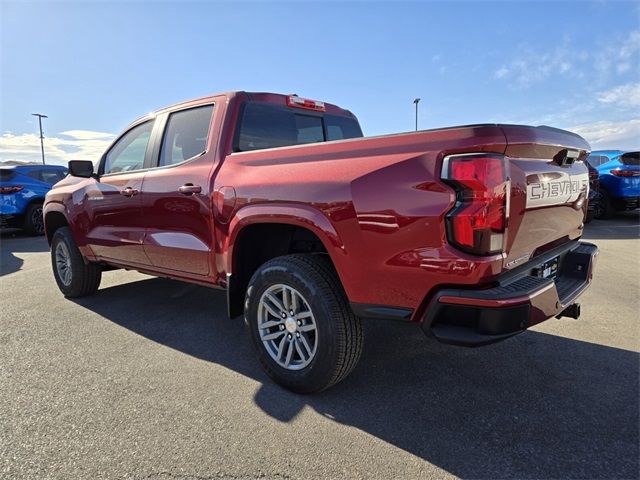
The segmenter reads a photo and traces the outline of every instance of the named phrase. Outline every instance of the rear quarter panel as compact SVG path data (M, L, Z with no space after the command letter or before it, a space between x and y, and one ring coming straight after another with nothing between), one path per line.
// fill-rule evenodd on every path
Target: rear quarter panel
M216 190L232 185L236 192L233 221L222 227L219 238L226 238L226 244L217 246L224 258L218 268L232 271L233 242L240 228L250 222L279 221L306 226L320 236L332 259L351 302L400 306L417 309L432 286L454 277L457 284L477 283L480 278L500 273L501 256L479 259L464 255L446 245L443 217L455 200L454 191L439 181L440 166L444 155L464 151L504 151L504 137L499 130L491 125L397 135L231 154L226 159L216 179Z

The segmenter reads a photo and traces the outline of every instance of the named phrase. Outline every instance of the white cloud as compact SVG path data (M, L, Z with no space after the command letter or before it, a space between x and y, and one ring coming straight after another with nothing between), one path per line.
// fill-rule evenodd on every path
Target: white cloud
M630 34L624 43L623 43L618 55L618 60L625 60L633 58L640 49L640 30L638 30L630 33Z
M496 79L497 78L500 79L508 75L510 71L509 70L509 69L505 67L501 67L496 71L494 75Z
M522 87L526 87L556 75L571 76L578 75L574 63L577 57L569 46L565 44L557 47L551 51L547 52L542 52L536 51L527 46L523 47L518 55L509 62L500 66L494 73L494 78L498 79L507 80L514 86Z
M602 103L607 104L611 104L625 108L634 107L640 107L640 83L631 83L623 85L617 86L605 91L598 93L597 100Z
M601 121L579 125L570 128L568 129L580 135L588 141L593 149L615 149L630 150L640 149L640 118L624 121Z
M78 159L97 161L113 139L114 135L107 133L82 130L71 130L59 133L58 136L45 137L44 144L46 162L50 164L66 164L69 160ZM0 137L0 161L15 160L41 162L41 156L40 137L34 134L23 134L19 135L9 132L5 132Z
M616 69L619 74L625 73L631 69L631 64L628 62L622 62L617 65Z
M639 70L638 53L640 49L640 30L630 32L626 37L612 40L607 44L599 47L592 52L585 51L567 41L560 45L548 51L540 51L529 45L522 45L519 52L515 57L498 67L494 72L494 78L509 82L512 86L525 88L539 82L559 76L574 78L590 78L601 83L615 74L623 74L633 69Z
M114 135L110 133L90 131L84 130L70 130L59 133L59 135L70 137L80 140L84 140L103 139L107 138L111 139Z
M638 54L640 51L640 30L636 30L631 32L625 39L618 43L608 45L593 54L593 62L601 79L605 79L611 77L612 73L622 74L627 72L633 68L639 69Z

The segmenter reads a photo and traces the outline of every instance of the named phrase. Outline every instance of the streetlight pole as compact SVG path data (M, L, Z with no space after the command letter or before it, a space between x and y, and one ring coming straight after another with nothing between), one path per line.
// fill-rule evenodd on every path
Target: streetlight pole
M420 98L416 98L413 102L415 105L415 129L417 132L418 128L418 103L419 103L421 99Z
M49 118L46 115L37 113L33 113L32 116L37 116L39 120L40 138L41 147L42 159L42 163L45 164L45 160L44 149L43 141L44 139L42 125L42 118Z

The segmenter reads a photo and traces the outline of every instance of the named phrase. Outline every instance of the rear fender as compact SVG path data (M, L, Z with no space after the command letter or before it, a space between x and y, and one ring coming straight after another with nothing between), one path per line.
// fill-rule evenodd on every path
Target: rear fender
M250 205L239 209L229 223L227 239L222 249L223 267L226 274L233 273L234 247L239 234L246 226L261 223L276 223L293 225L307 229L316 235L322 243L331 258L339 276L342 278L341 271L345 268L346 256L346 250L340 237L330 220L321 211L305 205L278 203L268 203L270 204Z

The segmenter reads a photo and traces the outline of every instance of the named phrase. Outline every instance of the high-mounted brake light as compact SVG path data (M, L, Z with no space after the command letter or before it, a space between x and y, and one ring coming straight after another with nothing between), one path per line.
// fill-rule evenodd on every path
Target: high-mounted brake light
M326 110L323 102L307 99L295 96L287 96L287 106L300 108L324 112Z
M612 174L619 177L633 177L640 176L640 171L630 170L611 170L611 174Z
M445 158L442 171L442 179L456 189L457 199L456 206L446 215L448 240L464 251L480 255L496 254L502 251L507 218L507 202L509 186L504 159L501 155L489 154L470 154L468 155L455 155Z
M5 187L0 187L0 194L9 194L16 193L22 190L24 186L7 186Z

